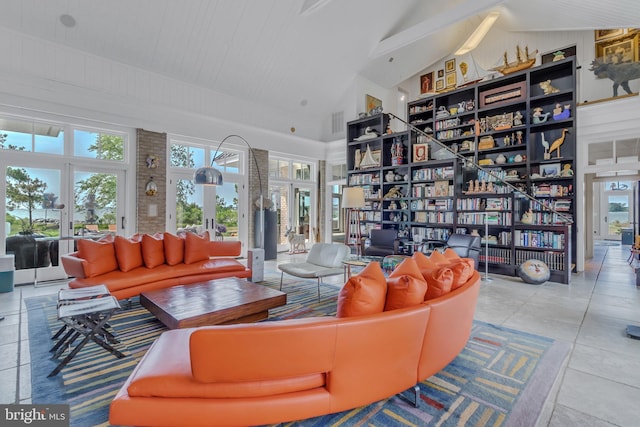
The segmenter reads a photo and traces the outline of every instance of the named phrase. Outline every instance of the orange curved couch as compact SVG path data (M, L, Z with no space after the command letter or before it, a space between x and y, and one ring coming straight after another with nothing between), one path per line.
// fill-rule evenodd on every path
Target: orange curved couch
M81 288L104 284L117 299L130 298L146 291L228 277L250 278L253 272L234 258L241 254L241 242L208 241L208 236L187 235L180 237L164 233L162 235L134 237L127 239L117 236L99 242L78 240L79 250L61 257L62 263L66 273L73 278L69 283L69 288Z
M109 422L115 425L158 426L245 426L285 422L333 413L369 404L412 388L450 363L464 347L470 335L480 286L480 274L475 270L465 284L448 293L415 306L355 317L323 317L223 326L213 326L174 330L163 333L148 351L112 401Z

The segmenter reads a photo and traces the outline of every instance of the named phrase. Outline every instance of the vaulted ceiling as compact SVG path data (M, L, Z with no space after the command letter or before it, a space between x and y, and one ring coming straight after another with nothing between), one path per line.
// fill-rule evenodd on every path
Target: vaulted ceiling
M536 0L212 0L0 0L0 26L186 82L284 111L294 117L298 115L328 117L332 112L341 110L345 95L358 75L384 88L391 88L451 54L464 42L488 11L496 9L502 11L496 27L504 31L539 32L639 27L640 3L635 0ZM61 22L61 15L69 14L75 25L68 27Z

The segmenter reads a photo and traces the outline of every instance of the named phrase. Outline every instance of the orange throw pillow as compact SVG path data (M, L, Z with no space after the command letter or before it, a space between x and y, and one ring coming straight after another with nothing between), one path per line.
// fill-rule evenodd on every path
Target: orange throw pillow
M454 272L448 267L438 267L428 271L422 271L428 286L424 300L428 300L439 297L448 293L452 290L454 279Z
M184 264L190 264L209 259L209 245L210 241L208 232L206 232L201 236L194 233L188 232L185 236Z
M447 266L453 271L454 278L452 288L451 290L455 290L465 284L473 274L474 270L474 260L469 258L459 258L461 260L452 262Z
M454 249L450 248L446 248L444 252L443 251L443 255L451 261L456 261L460 259L461 257L456 253Z
M165 232L163 236L164 249L165 259L167 264L171 266L176 265L183 262L184 258L185 241L182 237L171 234L172 233Z
M437 264L448 264L450 261L444 254L436 250L434 250L429 257L429 260Z
M128 239L121 236L115 236L114 244L116 257L120 271L127 272L143 265L142 251L141 242L138 236L133 236L132 238Z
M393 310L418 305L424 301L427 290L427 283L424 279L415 260L410 257L400 263L387 279L387 293L384 311Z
M165 263L165 259L163 238L163 234L159 233L154 235L144 234L142 237L142 254L144 265L148 268L153 268Z
M106 242L95 241L88 239L81 239L77 241L78 249L78 257L84 259L83 267L86 278L93 277L113 271L118 269L118 265L115 254L114 243L105 241Z
M425 298L427 300L443 295L451 291L453 282L453 273L450 268L443 266L443 264L434 262L431 258L426 256L423 253L415 252L412 257L416 262L421 273L428 286Z
M341 290L339 294L337 308L337 317L351 317L379 313L384 310L387 287L385 276L379 263L374 261L369 263L358 275L351 277Z

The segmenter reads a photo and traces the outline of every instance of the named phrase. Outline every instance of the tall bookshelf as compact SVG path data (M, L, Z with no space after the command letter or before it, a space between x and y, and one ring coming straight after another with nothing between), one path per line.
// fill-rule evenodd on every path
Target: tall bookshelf
M362 234L375 227L397 229L406 254L414 247L411 243L424 239L445 241L453 233L481 234L483 244L481 264L487 263L491 272L516 276L518 267L524 260L533 258L545 261L551 270L551 280L569 284L575 253L575 227L571 227L575 206L576 58L571 57L484 82L412 101L408 105L408 122L428 135L413 130L387 134L388 115L379 114L348 122L347 160L348 164L348 185L364 186L368 207L361 211ZM360 162L368 148L380 163L363 167ZM362 141L367 127L374 128L380 135ZM428 139L432 136L460 155L454 155ZM550 206L559 213L551 212L544 207Z

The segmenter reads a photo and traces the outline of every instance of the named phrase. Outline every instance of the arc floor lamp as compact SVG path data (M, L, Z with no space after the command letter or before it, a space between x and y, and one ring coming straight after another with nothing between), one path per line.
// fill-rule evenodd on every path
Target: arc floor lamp
M259 225L258 229L259 233L259 248L264 249L265 216L263 203L263 191L260 170L254 150L248 142L242 137L236 134L231 134L222 139L212 157L210 166L201 167L194 172L194 183L198 185L206 185L221 186L224 182L222 172L213 166L220 150L221 146L230 138L238 138L248 147L250 155L254 161L258 178L260 191L259 192ZM214 222L214 234L215 232L215 220Z

